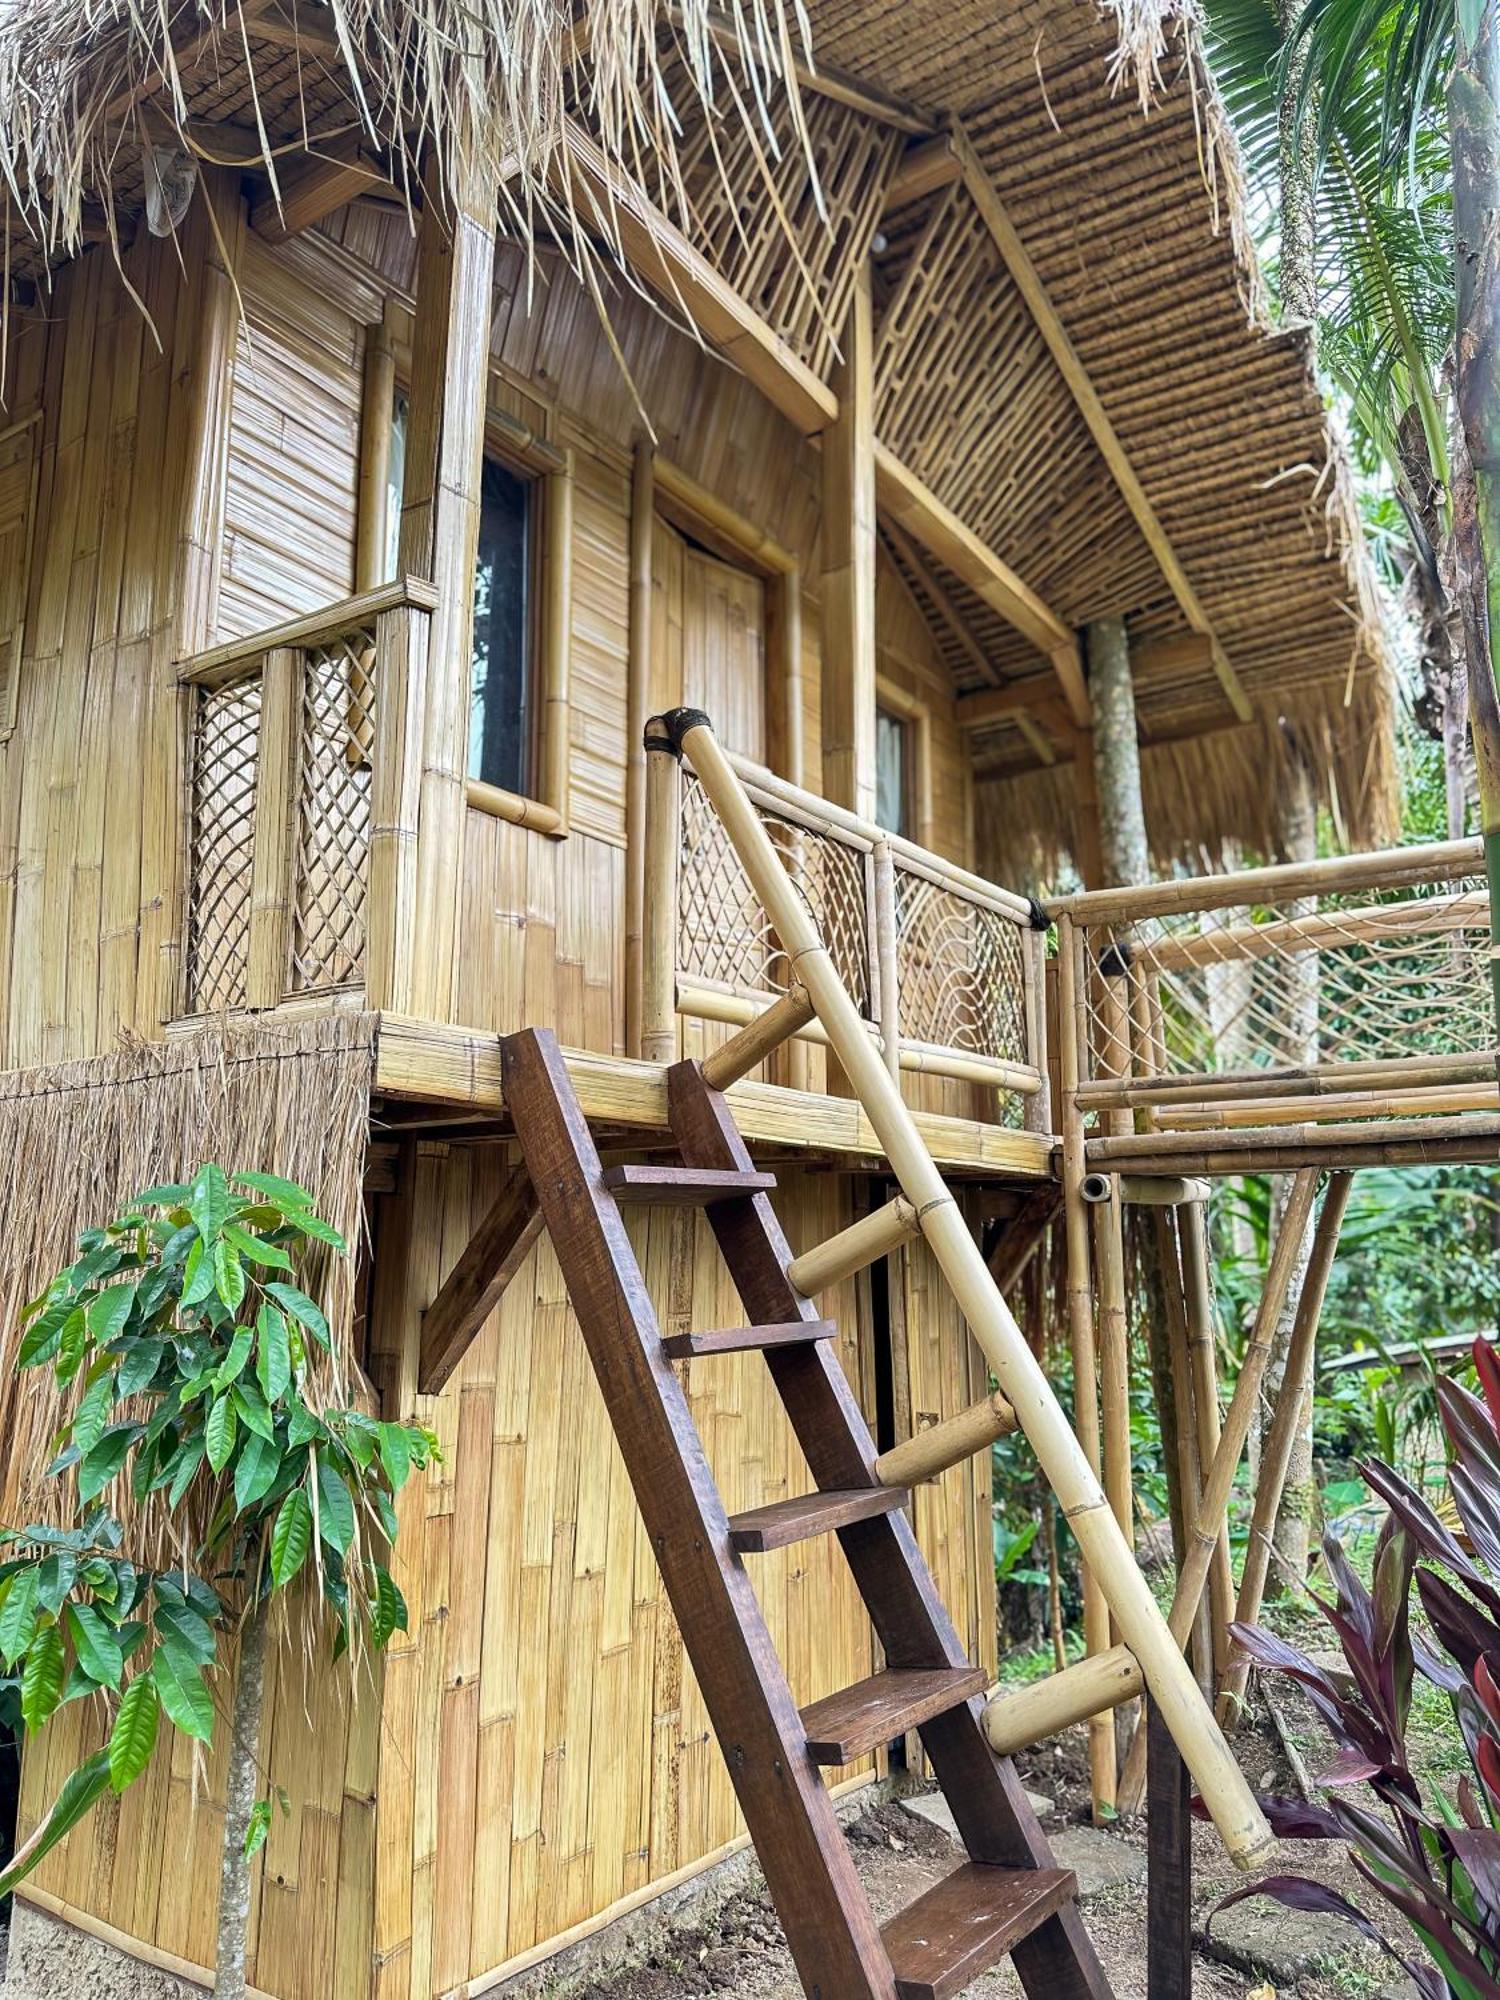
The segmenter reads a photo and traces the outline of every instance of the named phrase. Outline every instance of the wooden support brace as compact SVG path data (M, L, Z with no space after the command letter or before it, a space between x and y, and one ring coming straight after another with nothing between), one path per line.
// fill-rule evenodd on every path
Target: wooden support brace
M446 1383L486 1319L494 1310L542 1231L543 1220L531 1179L524 1167L517 1167L423 1317L417 1384L419 1394L436 1394Z
M1148 1699L1145 1719L1148 1765L1147 1989L1152 2000L1191 2000L1193 1984L1192 1949L1192 1832L1189 1773L1156 1705Z

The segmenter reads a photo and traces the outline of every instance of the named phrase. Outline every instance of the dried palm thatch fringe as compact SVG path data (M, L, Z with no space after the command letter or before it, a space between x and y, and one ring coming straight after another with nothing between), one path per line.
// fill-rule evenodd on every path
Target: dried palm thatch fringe
M13 1524L58 1510L59 1483L42 1478L66 1405L45 1369L15 1377L20 1310L72 1256L78 1232L111 1219L141 1188L185 1177L206 1159L234 1169L276 1172L308 1188L321 1214L354 1246L359 1239L376 1016L349 1012L288 1024L233 1024L165 1043L133 1043L108 1056L0 1075L0 1156L7 1168L0 1186L0 1434L6 1454L0 1478L0 1519ZM354 1259L327 1254L303 1278L327 1313L334 1346L312 1395L327 1405L346 1402L353 1377ZM165 1524L136 1519L137 1547L160 1546ZM122 1519L132 1514L127 1494L110 1496Z
M16 222L50 263L76 254L101 216L113 242L116 212L135 213L150 196L160 234L179 220L182 201L164 203L159 149L207 158L195 116L213 118L221 84L232 80L239 121L255 126L259 151L234 163L266 170L278 195L277 160L355 138L382 154L390 182L412 197L434 167L444 196L499 178L509 228L529 249L550 228L594 288L592 237L618 250L608 201L575 219L566 176L555 173L570 115L592 129L610 163L686 225L689 205L676 153L688 112L697 106L754 124L770 154L781 150L771 105L790 96L796 144L808 146L796 81L796 63L811 57L809 25L801 0L760 0L719 13L709 0L681 0L670 12L655 0L594 0L585 13L543 0L313 0L300 15L309 34L289 89L285 41L257 43L255 21L268 0L6 0L0 46L0 188L6 196L6 245Z

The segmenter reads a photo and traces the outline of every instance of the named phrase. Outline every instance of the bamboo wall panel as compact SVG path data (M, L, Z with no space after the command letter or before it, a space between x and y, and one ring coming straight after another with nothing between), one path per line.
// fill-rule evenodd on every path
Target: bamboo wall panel
M625 806L622 776L626 722L626 682L622 667L628 647L628 544L621 536L621 521L628 522L629 483L616 468L580 451L576 456L573 527L572 691L568 780L568 818L576 832L621 844L625 838Z
M342 270L328 261L326 284L318 288L288 260L247 235L239 279L245 309L234 360L229 459L224 511L225 545L218 601L217 635L222 639L256 631L349 595L354 587L354 547L363 344L363 329L345 301Z

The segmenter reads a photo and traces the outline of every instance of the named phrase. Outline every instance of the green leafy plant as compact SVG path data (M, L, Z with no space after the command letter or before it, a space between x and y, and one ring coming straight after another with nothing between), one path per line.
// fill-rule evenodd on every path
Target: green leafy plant
M72 1773L43 1820L0 1877L1 1894L27 1874L108 1789L121 1793L148 1767L163 1721L197 1743L211 1743L217 1725L213 1678L228 1666L227 1642L237 1640L233 1736L221 1901L220 1969L239 1950L219 1991L243 1991L244 1935L225 1937L225 1903L248 1902L248 1860L271 1826L271 1798L254 1799L266 1622L274 1596L307 1587L323 1601L333 1654L384 1647L407 1622L406 1605L384 1557L398 1530L394 1496L438 1451L430 1431L321 1402L331 1335L323 1311L300 1281L316 1258L348 1252L301 1186L267 1174L227 1173L210 1162L188 1183L149 1188L112 1221L81 1236L78 1255L25 1310L17 1367L49 1370L70 1404L46 1472L59 1490L59 1520L0 1531L0 1662L17 1681L21 1723L30 1735L71 1700L100 1698L111 1720L106 1744Z

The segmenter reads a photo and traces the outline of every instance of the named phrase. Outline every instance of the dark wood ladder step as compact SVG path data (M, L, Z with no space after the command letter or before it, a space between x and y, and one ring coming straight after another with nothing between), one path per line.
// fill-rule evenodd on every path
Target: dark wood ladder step
M899 2000L950 2000L1002 1959L1076 1895L1076 1877L1071 1870L1055 1868L1014 1869L970 1863L951 1873L883 1927L882 1936L894 1973Z
M685 1333L664 1338L663 1345L668 1355L678 1359L732 1352L787 1347L834 1338L838 1330L835 1322L828 1320L793 1321Z
M848 1764L921 1723L957 1707L985 1689L987 1678L983 1668L886 1669L802 1709L810 1756L817 1764L837 1767Z
M730 1517L731 1544L742 1553L766 1552L812 1538L856 1522L899 1510L908 1502L908 1492L901 1488L870 1487L845 1490L819 1491L783 1500Z
M773 1190L776 1185L775 1175L767 1172L644 1164L622 1164L603 1169L602 1186L620 1202L661 1205L709 1205L726 1200L744 1198Z

